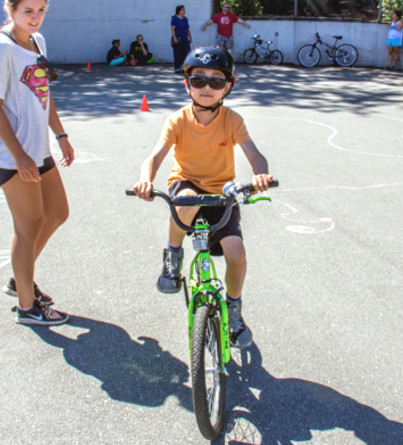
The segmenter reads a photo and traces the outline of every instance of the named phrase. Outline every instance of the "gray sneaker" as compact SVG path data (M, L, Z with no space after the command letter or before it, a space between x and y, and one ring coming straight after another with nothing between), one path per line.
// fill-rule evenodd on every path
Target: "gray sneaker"
M253 337L252 333L245 323L242 316L242 302L243 301L239 300L234 302L227 302L229 322L230 334L230 345L234 347L242 348L246 348L250 346L253 341Z
M157 288L160 292L167 293L176 293L180 291L182 283L180 273L182 267L184 252L182 247L179 252L177 252L166 248L163 252L163 266L161 274L157 282Z

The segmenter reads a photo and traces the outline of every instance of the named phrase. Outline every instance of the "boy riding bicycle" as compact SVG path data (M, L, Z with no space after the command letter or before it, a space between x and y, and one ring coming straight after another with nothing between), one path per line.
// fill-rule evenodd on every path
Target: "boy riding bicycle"
M172 114L167 120L157 145L141 166L140 179L134 186L135 195L150 201L150 193L153 188L152 183L163 160L173 144L175 165L168 178L169 192L170 196L205 194L221 194L223 185L235 179L234 147L237 143L241 146L252 168L254 175L251 181L257 191L267 190L272 179L268 174L268 165L266 159L258 150L249 135L241 116L223 105L223 100L230 92L235 82L235 70L232 57L226 50L216 47L200 47L191 51L187 56L183 65L186 89L193 103ZM209 240L211 254L224 255L226 263L226 284L231 346L248 347L252 342L252 333L244 322L241 311L242 306L241 299L242 289L246 273L246 255L241 232L239 207L235 206L228 224L213 234ZM163 265L162 272L157 282L157 289L164 293L177 293L181 287L180 275L183 259L182 243L186 233L178 227L171 217L169 224L168 242L163 254ZM215 224L220 218L224 209L219 207L179 207L177 211L180 219L187 225L191 225L195 217L201 215L208 220L209 224Z

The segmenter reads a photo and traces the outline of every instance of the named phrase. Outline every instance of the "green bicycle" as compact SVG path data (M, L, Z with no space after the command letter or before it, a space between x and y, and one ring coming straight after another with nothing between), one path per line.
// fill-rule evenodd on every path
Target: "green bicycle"
M192 233L193 246L196 252L195 256L191 263L189 275L190 299L185 277L181 277L184 287L185 298L188 311L188 328L193 402L194 410L198 426L202 434L206 439L213 440L217 439L221 432L224 420L226 388L226 365L231 359L230 351L228 313L223 291L224 287L222 281L217 276L215 266L210 256L208 241L209 234L225 226L230 218L233 206L238 202L237 197L243 194L242 204L251 204L263 200L272 201L268 196L252 196L251 192L255 191L252 184L244 185L236 185L231 182L224 186L222 195L209 195L179 196L171 198L166 194L157 190L152 191L151 197L161 197L168 205L172 216L177 225L186 231ZM183 223L179 218L175 207L185 206L226 206L219 223L210 226L207 221L201 218L197 219L194 226L189 226ZM127 189L125 194L135 196L134 189ZM270 187L278 186L278 181L271 181Z

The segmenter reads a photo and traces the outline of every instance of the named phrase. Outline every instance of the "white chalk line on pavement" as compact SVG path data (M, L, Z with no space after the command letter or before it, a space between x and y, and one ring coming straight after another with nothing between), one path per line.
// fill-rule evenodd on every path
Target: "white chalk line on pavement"
M75 149L74 152L75 155L74 164L83 164L87 163L100 161L104 161L105 159L99 156L92 153L87 152ZM52 154L53 154L55 158L60 159L63 157L62 153L59 149L53 148L52 149Z
M284 120L304 122L323 127L329 129L332 133L327 139L327 143L334 149L360 155L373 156L377 157L398 158L403 158L403 155L398 155L386 153L369 152L358 150L351 149L344 147L340 146L333 142L333 139L339 134L337 129L333 126L316 121L308 119L285 117L274 117L254 116L250 116L247 118L254 119L277 120ZM248 116L243 115L244 118Z
M280 213L280 217L286 220L298 224L287 225L284 229L290 232L307 235L329 232L335 229L336 224L331 217L320 217L316 219L299 219L290 217L299 213L299 210L290 204L276 198L272 198L272 202L279 204L287 208L285 212ZM277 192L313 191L339 189L356 191L373 189L399 186L403 186L403 183L390 183L388 184L375 184L363 186L345 186L333 185L318 187L292 188L286 189L278 189Z

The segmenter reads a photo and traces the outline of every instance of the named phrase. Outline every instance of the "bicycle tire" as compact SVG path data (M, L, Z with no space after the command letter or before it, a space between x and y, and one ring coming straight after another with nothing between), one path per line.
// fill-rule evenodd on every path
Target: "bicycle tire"
M204 304L197 308L194 319L192 339L192 353L191 366L192 388L194 410L197 423L200 431L205 438L209 440L216 440L220 435L224 421L225 405L226 377L225 373L220 371L222 363L221 356L220 325L214 309L209 304Z
M347 44L342 44L336 49L335 54L335 60L338 65L344 67L351 67L357 61L358 57L358 51L353 45Z
M317 47L313 46L315 45L308 44L301 47L298 52L297 55L298 60L301 65L308 68L317 66L319 64L321 56L320 52Z
M269 57L269 62L273 65L278 66L282 64L284 58L282 53L278 50L274 50L270 52Z
M245 50L245 52L243 54L243 59L246 64L252 64L256 63L257 58L257 54L254 48L252 48Z

